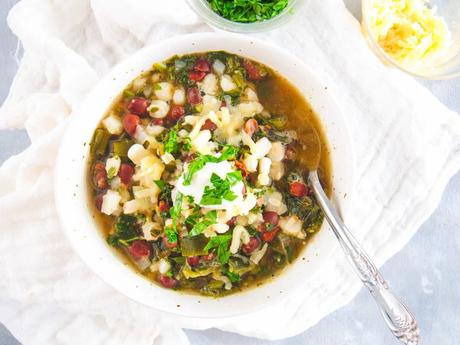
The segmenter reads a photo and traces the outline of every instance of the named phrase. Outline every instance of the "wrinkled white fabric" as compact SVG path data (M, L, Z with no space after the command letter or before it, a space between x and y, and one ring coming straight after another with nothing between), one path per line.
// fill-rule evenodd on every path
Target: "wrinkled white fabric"
M188 344L181 327L201 329L213 327L268 339L277 339L298 334L349 301L358 291L360 284L348 267L342 253L336 253L322 270L328 274L312 282L302 295L293 295L263 311L235 318L210 320L186 319L160 313L130 300L117 292L92 273L73 252L59 225L54 205L53 170L59 145L72 112L94 85L113 65L142 47L168 37L190 32L211 31L181 0L163 2L148 0L23 0L10 12L9 25L22 42L24 54L9 96L0 110L0 128L26 128L33 144L22 153L9 159L0 169L0 290L0 319L26 345L137 344L144 345ZM386 67L370 52L360 32L359 25L349 14L340 0L312 1L292 22L278 30L255 36L282 46L305 61L327 85L343 111L352 137L355 154L355 202L344 218L379 266L403 247L436 206L449 179L460 167L460 121L457 114L448 110L413 78Z

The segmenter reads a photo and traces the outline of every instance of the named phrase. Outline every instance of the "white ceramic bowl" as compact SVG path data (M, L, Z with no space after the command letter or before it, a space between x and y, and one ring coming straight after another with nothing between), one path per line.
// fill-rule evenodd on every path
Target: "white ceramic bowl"
M117 66L97 85L74 115L62 144L56 170L56 198L58 211L63 227L76 251L92 270L120 292L139 302L159 310L191 317L228 317L257 310L293 292L298 288L304 288L317 272L322 273L315 276L316 281L328 273L321 269L336 246L336 241L325 225L310 243L297 261L277 278L259 287L218 299L187 294L162 288L150 282L122 263L117 255L106 243L105 239L95 223L89 206L88 189L86 175L89 152L89 144L94 130L117 95L136 77L143 71L149 69L154 62L159 62L177 54L222 50L248 57L268 65L286 77L299 88L316 111L322 122L332 151L334 196L337 204L342 209L349 200L352 187L352 159L349 139L344 121L339 110L325 88L310 69L298 59L280 49L254 39L235 35L207 33L179 36L145 48Z

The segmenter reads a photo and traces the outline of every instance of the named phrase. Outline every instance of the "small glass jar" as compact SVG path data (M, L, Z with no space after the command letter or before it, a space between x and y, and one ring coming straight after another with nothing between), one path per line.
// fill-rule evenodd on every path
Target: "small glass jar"
M417 66L412 66L404 65L394 59L380 46L370 29L367 20L367 16L372 0L362 0L362 28L369 45L379 58L386 63L402 70L417 77L428 79L448 79L460 76L460 7L459 0L432 0L426 5L436 7L436 15L442 17L446 23L448 28L451 33L451 44L446 52L442 54L439 58L435 59L428 64L421 64Z
M190 6L199 16L203 18L205 22L212 26L222 30L239 33L254 33L272 30L284 24L293 18L299 11L302 6L306 4L308 0L290 0L286 8L276 16L270 19L258 22L248 23L242 23L231 21L214 12L210 7L208 0L186 0Z

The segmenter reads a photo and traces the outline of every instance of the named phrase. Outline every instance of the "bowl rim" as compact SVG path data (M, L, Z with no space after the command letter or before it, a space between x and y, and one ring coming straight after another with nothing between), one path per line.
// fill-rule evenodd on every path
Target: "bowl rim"
M352 199L354 163L350 136L341 111L327 88L302 61L278 47L249 37L225 33L201 33L177 36L146 47L117 65L99 82L73 114L60 147L55 172L55 199L60 222L74 250L93 272L118 291L140 303L161 311L186 317L201 318L221 318L242 315L262 309L298 291L302 291L319 271L319 262L323 268L339 245L325 223L321 230L306 247L297 260L275 278L260 286L220 298L212 298L168 290L158 286L124 265L114 251L110 249L94 221L89 204L86 174L89 142L95 129L115 99L128 84L143 71L173 55L216 50L226 50L264 63L280 73L300 89L323 124L322 111L329 116L331 126L340 142L337 155L343 164L337 176L333 158L336 151L331 152L333 175L333 198L340 212L347 211ZM312 87L308 93L290 78L307 75L305 83ZM274 60L283 61L284 65L301 69L289 77L280 68L282 62L274 64ZM309 274L300 282L293 272ZM328 136L329 145L336 145ZM315 108L315 102L324 109ZM309 258L301 261L300 256Z

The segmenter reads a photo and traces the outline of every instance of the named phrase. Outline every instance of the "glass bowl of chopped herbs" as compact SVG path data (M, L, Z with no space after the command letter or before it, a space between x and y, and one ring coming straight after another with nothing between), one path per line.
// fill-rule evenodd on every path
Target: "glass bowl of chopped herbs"
M186 0L192 9L210 25L223 30L242 33L251 33L271 30L277 28L291 19L308 0Z

